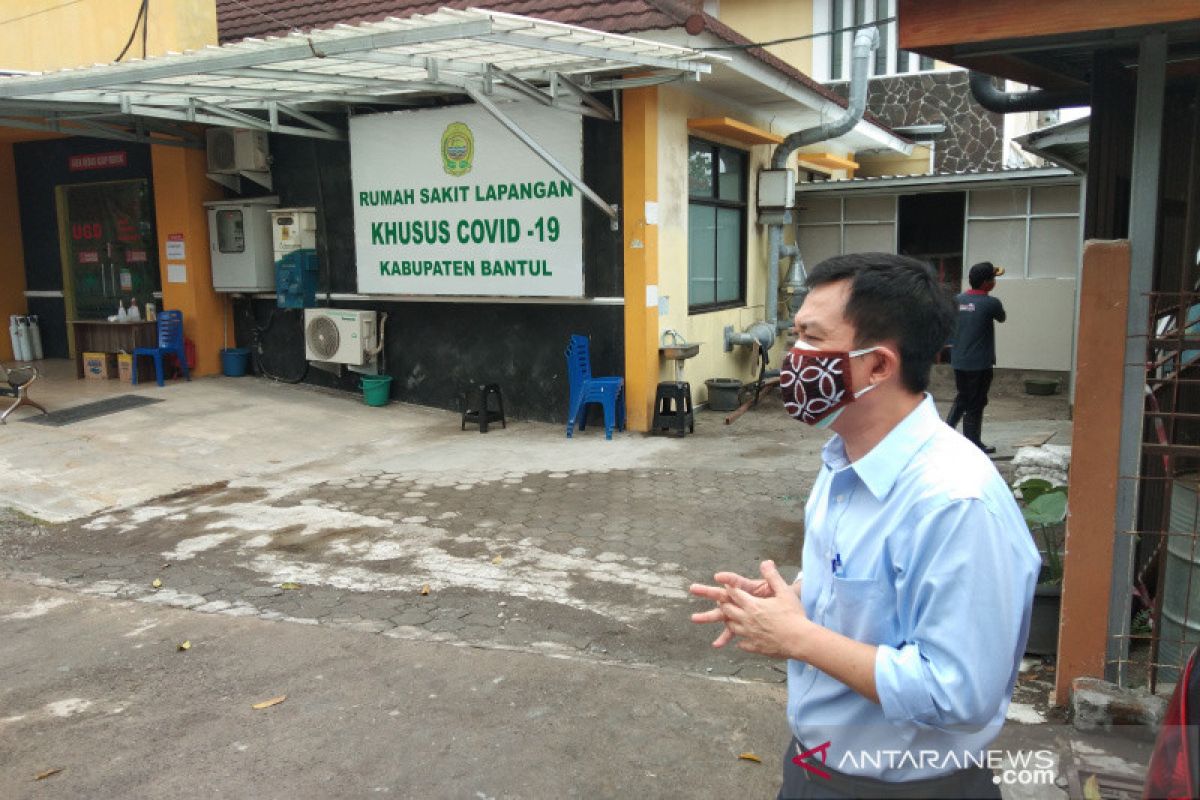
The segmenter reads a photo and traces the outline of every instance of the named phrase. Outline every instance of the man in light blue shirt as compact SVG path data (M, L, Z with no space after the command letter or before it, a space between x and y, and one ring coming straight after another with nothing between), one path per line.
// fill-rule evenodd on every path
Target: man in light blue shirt
M885 253L835 257L815 266L807 279L810 291L796 317L797 347L786 356L780 373L785 410L797 419L837 433L823 448L821 469L806 506L802 577L788 585L770 561L762 563L760 581L725 571L714 576L718 586L692 586L693 593L717 603L713 610L693 615L694 622L724 624L715 647L734 640L745 650L788 660L788 719L795 738L789 748L780 797L999 797L985 751L1003 724L1026 639L1040 557L1012 495L987 456L942 422L926 390L932 361L953 326L954 306L927 264Z

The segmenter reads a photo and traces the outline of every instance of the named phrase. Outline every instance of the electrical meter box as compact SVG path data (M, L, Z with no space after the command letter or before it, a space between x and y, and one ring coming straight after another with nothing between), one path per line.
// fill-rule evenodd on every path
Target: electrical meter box
M210 241L213 287L218 292L273 292L275 287L275 277L270 210L278 206L278 197L257 198L206 202Z
M778 210L795 208L796 172L790 169L761 170L758 175L758 207L761 209Z
M318 280L319 263L315 251L310 249L302 249L285 253L275 262L277 308L310 308L316 306L316 292Z
M271 213L274 260L280 260L285 254L298 250L316 250L316 215L314 207L273 209Z

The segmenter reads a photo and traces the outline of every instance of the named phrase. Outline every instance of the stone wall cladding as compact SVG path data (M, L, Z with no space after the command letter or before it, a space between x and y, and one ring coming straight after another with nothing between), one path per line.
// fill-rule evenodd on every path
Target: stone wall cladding
M945 123L946 131L934 138L934 172L993 171L1003 168L1003 121L1001 115L988 112L971 98L966 71L954 71L873 78L870 83L867 108L884 124L893 127ZM830 87L844 96L848 93L848 84L840 83Z

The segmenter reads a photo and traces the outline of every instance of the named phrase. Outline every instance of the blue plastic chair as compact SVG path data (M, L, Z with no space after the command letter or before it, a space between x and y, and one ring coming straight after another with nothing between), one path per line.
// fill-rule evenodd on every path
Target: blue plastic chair
M624 381L622 377L593 377L591 371L589 342L587 337L573 334L566 352L570 392L566 436L571 439L576 425L581 430L585 430L587 405L599 403L604 409L606 439L611 440L614 426L621 430L625 430Z
M164 354L174 354L180 364L185 378L190 381L190 374L187 361L184 343L182 311L174 310L164 310L157 313L157 334L158 346L153 348L135 348L132 361L131 381L134 385L138 384L138 356L151 356L154 360L157 386L164 387L164 373L163 358Z

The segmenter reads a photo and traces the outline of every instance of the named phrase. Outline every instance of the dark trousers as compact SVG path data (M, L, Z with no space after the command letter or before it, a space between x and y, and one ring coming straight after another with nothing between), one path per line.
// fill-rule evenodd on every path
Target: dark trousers
M961 419L963 425L963 435L982 449L984 445L981 440L983 412L988 402L988 395L993 377L993 368L982 370L955 370L955 376L957 393L946 422L952 427L956 427Z
M811 762L831 777L826 778L794 763L792 759L797 753L797 741L793 738L784 756L783 783L776 800L801 800L806 798L837 800L844 798L909 798L915 800L927 798L947 798L989 800L999 800L1001 794L990 770L980 767L972 767L934 778L903 782L891 782L839 773L818 761Z

